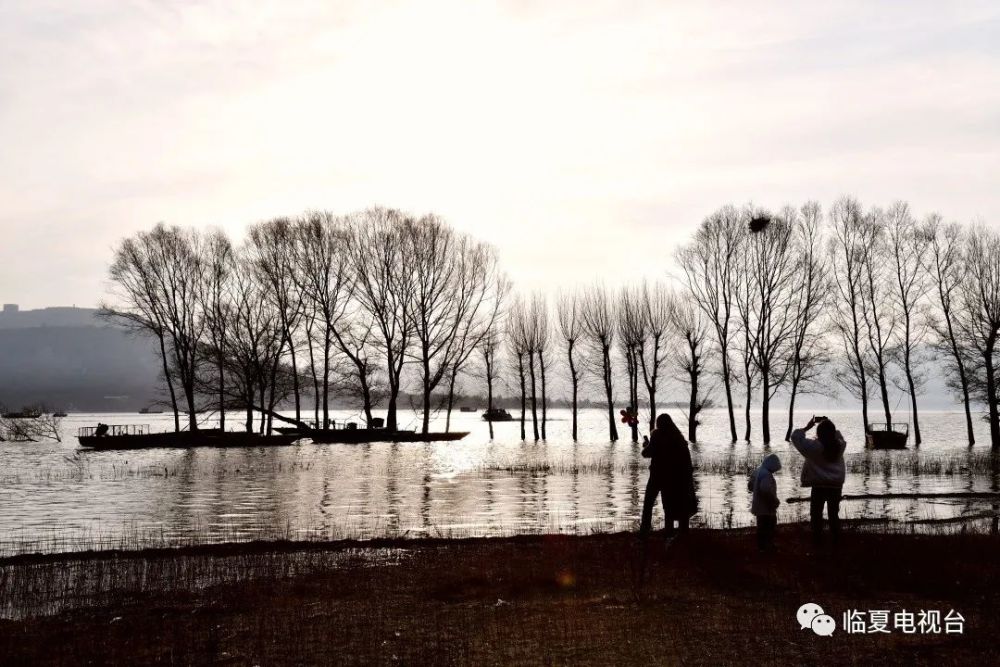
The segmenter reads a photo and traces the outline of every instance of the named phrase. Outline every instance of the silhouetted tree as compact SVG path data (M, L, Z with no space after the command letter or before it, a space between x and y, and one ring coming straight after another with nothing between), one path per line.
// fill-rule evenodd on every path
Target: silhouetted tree
M958 393L964 408L969 446L975 445L970 396L970 385L967 368L969 351L962 348L956 320L961 308L960 289L966 275L963 253L963 237L961 227L956 224L943 224L939 215L931 214L925 223L924 230L930 246L925 258L926 269L930 276L940 315L932 324L935 334L935 345L943 358L949 362L946 366L949 370L949 383Z
M598 367L601 373L605 393L609 430L609 437L612 442L619 440L614 411L613 374L611 353L615 342L617 309L608 290L602 285L593 285L584 293L581 310L584 333L599 357Z
M706 406L708 393L704 383L704 377L707 371L705 356L707 342L710 336L709 328L700 309L688 303L680 303L673 311L674 326L682 342L671 354L673 366L678 373L680 381L688 388L688 403L686 414L688 425L688 440L693 443L697 442L697 428L700 422L699 415Z
M731 368L730 352L737 326L736 300L740 276L738 269L742 258L743 241L747 230L745 216L733 206L726 206L704 220L690 243L678 250L677 259L683 271L688 292L710 322L720 357L720 372L726 397L726 405L732 442L737 440L732 391L733 372ZM749 416L746 436L749 438ZM746 406L749 411L749 398Z
M498 329L498 323L495 322L480 341L479 348L482 358L487 389L487 414L492 415L494 394L494 382L497 378L499 368L497 359L502 343L501 336ZM489 419L488 424L490 439L494 438L493 420Z
M966 237L964 255L966 272L959 288L961 305L957 322L964 347L968 347L970 351L970 385L988 407L992 449L1000 449L1000 411L998 407L997 368L997 343L1000 336L1000 236L994 231L978 225L970 230Z
M838 200L831 209L830 216L832 236L830 243L833 272L834 300L834 326L843 349L842 363L836 375L838 382L853 396L861 401L863 426L866 433L869 428L868 403L869 399L868 370L870 363L870 354L866 344L867 330L863 313L865 309L865 266L867 255L864 245L867 241L866 224L860 204L856 199L845 197Z
M387 430L398 430L397 406L401 385L401 374L414 333L410 302L413 297L414 285L409 265L411 258L407 256L408 245L402 228L406 217L396 210L377 207L365 210L353 217L347 244L355 286L354 295L361 307L369 313L379 334L377 343L383 355L388 385Z
M902 326L899 343L906 388L910 397L915 446L921 445L921 437L917 395L925 381L923 374L918 372L915 363L928 328L925 298L930 287L930 277L925 268L926 256L929 250L929 238L925 229L919 228L912 217L907 203L897 202L886 211L887 235L895 277L892 283L892 297L895 302L895 310L901 320Z
M337 366L335 345L348 359L356 374L367 424L371 425L373 400L370 380L373 370L363 346L371 335L371 314L365 310L353 323L347 320L354 289L352 266L348 253L350 234L348 222L325 211L309 212L297 221L295 228L299 280L304 308L313 314L311 326L318 341L321 355L320 372L316 372L316 360L312 359L314 382L314 390L319 392L322 411L321 429L328 429L330 424L329 411L332 375Z
M657 393L661 370L672 342L674 310L676 306L674 294L662 283L650 284L643 282L640 289L641 302L645 331L644 344L639 351L639 362L647 392L650 415L650 430L654 429L657 412Z
M581 308L581 300L577 291L566 294L561 294L557 300L557 316L560 334L564 344L566 353L571 385L571 429L574 442L578 441L578 401L579 383L581 375L576 354L583 332L583 328Z
M818 203L808 202L800 210L799 224L795 227L793 243L797 266L792 307L794 321L791 339L791 356L789 372L789 398L788 419L785 440L789 440L793 426L795 404L798 395L814 389L819 378L819 372L829 361L824 311L829 299L830 281L826 255L823 248L822 225L822 213Z

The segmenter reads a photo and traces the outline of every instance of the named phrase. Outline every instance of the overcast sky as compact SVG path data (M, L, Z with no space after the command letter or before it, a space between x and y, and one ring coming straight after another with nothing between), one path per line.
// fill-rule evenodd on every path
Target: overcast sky
M817 198L826 208L839 194L854 193L867 204L907 199L919 215L936 209L951 220L1000 222L1000 4L994 3L511 2L167 2L0 0L0 300L30 306L96 304L106 292L105 274L112 247L121 237L158 222L223 226L239 238L249 222L317 207L346 212L376 203L420 213L431 210L497 246L510 276L525 289L665 274L672 250L706 214L728 201L774 207Z

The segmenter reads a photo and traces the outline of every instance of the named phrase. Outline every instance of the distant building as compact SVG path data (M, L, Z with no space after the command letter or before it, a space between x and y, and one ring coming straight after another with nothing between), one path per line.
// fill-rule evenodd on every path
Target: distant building
M19 308L18 304L3 304L3 313L8 314L14 314L19 312Z

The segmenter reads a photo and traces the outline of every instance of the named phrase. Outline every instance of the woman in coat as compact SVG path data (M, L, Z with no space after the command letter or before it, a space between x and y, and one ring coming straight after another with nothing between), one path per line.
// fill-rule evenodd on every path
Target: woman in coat
M650 459L650 474L645 494L640 530L640 535L647 535L651 529L652 510L658 495L662 498L665 520L665 536L673 536L678 528L682 533L688 530L690 517L697 512L697 498L695 493L692 463L688 444L668 414L662 413L656 418L656 426L642 452L643 457Z

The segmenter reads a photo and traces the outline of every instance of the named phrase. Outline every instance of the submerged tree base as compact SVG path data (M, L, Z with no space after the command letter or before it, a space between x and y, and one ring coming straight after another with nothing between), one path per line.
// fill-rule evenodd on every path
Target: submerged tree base
M0 621L0 659L4 664L206 662L278 664L384 663L423 664L565 663L604 664L818 664L829 660L862 664L996 664L1000 659L1000 568L995 557L1000 538L988 535L904 535L847 531L838 551L814 548L802 526L778 526L777 554L758 555L751 531L694 531L666 546L658 534L643 543L633 534L383 542L366 557L358 557L359 543L298 545L294 543L231 545L127 554L21 557L0 561L5 595L24 601L28 618ZM845 634L841 615L850 610L958 610L965 619L964 634ZM795 612L805 602L819 603L838 623L834 637L821 637L798 627ZM40 612L48 598L59 603L51 611Z

